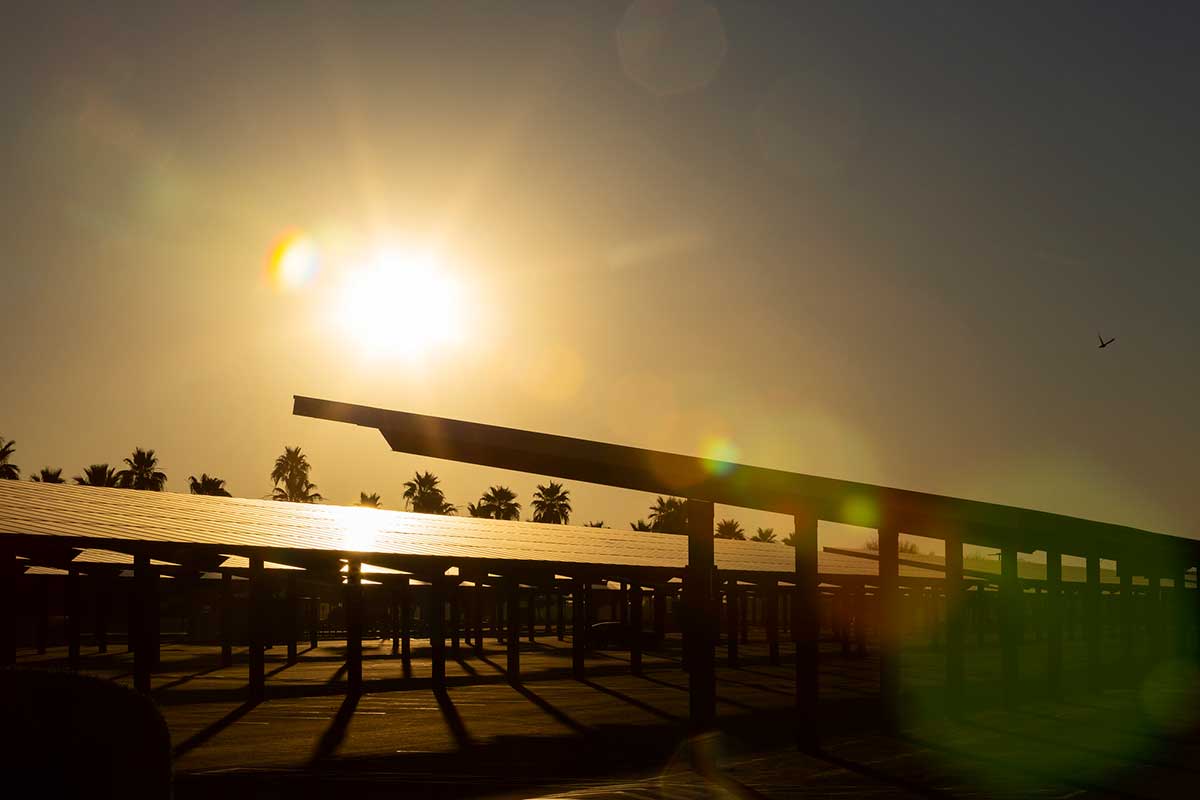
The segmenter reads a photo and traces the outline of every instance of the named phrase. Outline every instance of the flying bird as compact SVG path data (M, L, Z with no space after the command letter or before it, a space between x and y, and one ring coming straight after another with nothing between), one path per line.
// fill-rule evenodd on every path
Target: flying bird
M1098 338L1100 342L1099 349L1105 348L1109 345L1115 341L1115 337L1107 340L1108 341L1104 340L1102 336L1098 332Z

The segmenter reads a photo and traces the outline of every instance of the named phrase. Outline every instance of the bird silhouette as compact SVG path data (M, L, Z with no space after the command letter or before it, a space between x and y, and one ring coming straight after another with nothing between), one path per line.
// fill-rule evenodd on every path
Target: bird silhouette
M1100 342L1099 349L1105 348L1109 345L1115 341L1115 337L1107 340L1108 341L1104 340L1102 336L1098 332L1098 338Z

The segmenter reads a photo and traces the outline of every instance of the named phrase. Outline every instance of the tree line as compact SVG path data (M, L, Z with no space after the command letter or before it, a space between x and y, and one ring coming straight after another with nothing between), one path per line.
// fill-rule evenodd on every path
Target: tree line
M136 447L120 468L104 463L91 464L72 478L75 484L152 491L164 491L168 477L159 467L155 450ZM311 479L312 465L300 447L285 446L283 453L276 458L269 476L272 484L270 499L285 502L318 503L324 499ZM430 471L418 472L403 484L404 509L419 513L454 515L460 510L447 500L438 477ZM629 523L632 530L686 535L688 528L687 503L681 498L659 496L645 517ZM554 524L568 524L573 511L569 491L562 483L551 481L537 486L530 504L530 521ZM470 517L503 520L519 520L522 509L517 494L506 486L493 484L476 501L468 503L465 510ZM794 545L794 532L779 541L773 528L758 528L750 537L736 519L726 518L716 523L714 538ZM202 473L188 477L189 492L196 495L231 497L223 479ZM10 460L15 452L15 442L0 437L0 479L20 480L20 468ZM61 469L46 466L29 478L35 482L66 484ZM382 508L381 494L362 491L357 505L374 508ZM602 519L585 522L586 527L608 528Z

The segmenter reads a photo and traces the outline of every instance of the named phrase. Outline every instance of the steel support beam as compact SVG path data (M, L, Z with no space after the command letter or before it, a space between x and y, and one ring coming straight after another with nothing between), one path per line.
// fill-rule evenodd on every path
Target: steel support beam
M716 709L716 694L714 652L715 640L713 602L715 576L714 557L714 507L711 502L688 499L687 503L688 525L688 561L684 581L684 596L687 623L684 630L684 644L689 676L689 718L694 730L706 730L714 724Z
M794 565L795 571L791 629L796 651L795 672L796 690L796 743L799 748L809 751L817 749L820 744L818 712L819 708L819 635L820 601L818 571L818 518L810 514L794 514Z

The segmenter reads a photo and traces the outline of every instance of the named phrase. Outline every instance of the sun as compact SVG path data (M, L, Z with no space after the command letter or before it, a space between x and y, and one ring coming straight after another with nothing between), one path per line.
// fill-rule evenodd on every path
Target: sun
M347 274L343 285L338 315L342 326L355 346L368 355L420 358L436 347L454 343L463 336L465 298L457 278L435 253L389 247L378 252L362 267Z

